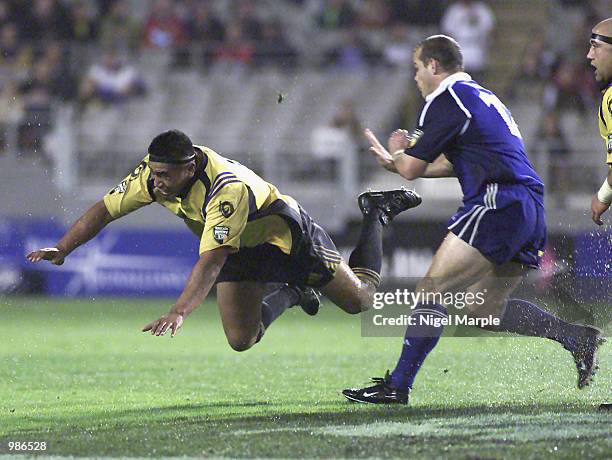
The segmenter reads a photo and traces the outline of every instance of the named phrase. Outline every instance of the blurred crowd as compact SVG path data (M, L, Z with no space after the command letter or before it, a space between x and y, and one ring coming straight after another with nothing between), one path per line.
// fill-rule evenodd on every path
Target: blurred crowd
M585 123L595 123L594 115L599 102L600 90L593 76L593 69L586 57L589 47L589 40L592 26L610 15L610 0L599 1L571 0L557 0L551 4L550 16L551 20L547 27L533 31L532 39L527 43L517 72L509 88L507 96L509 100L539 100L542 113L539 126L532 145L528 146L531 153L537 156L547 155L547 161L541 162L547 165L548 188L559 207L566 207L570 183L571 157L574 147L562 123L568 114L583 118Z
M551 14L551 23L548 27L533 31L533 38L528 42L509 95L513 97L524 88L542 87L543 91L543 106L550 111L578 110L582 113L591 112L598 95L598 89L593 76L593 70L586 56L589 46L589 40L592 26L601 20L604 13L599 11L598 6L606 3L596 1L558 0ZM560 30L564 31L561 35Z
M411 50L417 40L430 33L443 32L455 37L463 47L466 70L479 80L486 80L492 43L495 37L496 19L489 2L477 0L209 0L33 0L0 0L0 127L16 125L17 130L0 129L0 149L15 142L22 154L44 152L43 139L52 127L54 103L68 103L80 110L90 106L120 107L125 101L147 95L146 70L139 66L139 57L145 54L165 54L173 68L195 67L205 72L214 71L238 76L252 68L272 67L284 71L301 66L314 66L325 71L352 71L374 67L412 69ZM508 76L508 99L533 98L533 88L541 88L542 105L551 116L542 120L541 139L552 138L558 143L561 116L568 109L590 114L597 98L597 89L585 57L591 25L605 14L609 0L554 0L550 2L552 22L535 31L526 46L517 74ZM346 123L352 136L357 137L356 123ZM554 147L549 149L552 153L572 150ZM537 149L548 148L546 143L539 143ZM562 190L565 179L558 179ZM339 113L350 111L340 106Z
M138 64L138 56L144 53L162 53L170 56L173 68L196 66L204 71L212 69L230 75L239 75L250 68L272 66L282 70L289 70L304 64L350 71L374 65L409 68L414 35L428 27L436 31L451 1L405 0L155 0L151 1L125 0L0 0L0 126L17 126L17 135L8 135L6 129L0 130L2 149L15 142L21 154L42 152L45 134L51 129L54 102L69 102L80 110L89 105L116 106L132 98L146 94L148 89ZM460 0L461 4L473 3L468 0Z

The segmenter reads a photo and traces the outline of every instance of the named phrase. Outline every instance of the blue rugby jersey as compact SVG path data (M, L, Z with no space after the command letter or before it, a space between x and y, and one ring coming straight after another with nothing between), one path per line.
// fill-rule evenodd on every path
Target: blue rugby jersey
M527 157L520 132L509 111L493 93L477 84L468 74L461 72L447 77L434 92L426 97L426 102L419 119L418 131L414 137L415 143L404 153L428 162L433 162L441 153L445 153L448 159L452 163L462 189L464 203L484 195L487 184L493 183L525 186L536 201L543 205L543 184Z

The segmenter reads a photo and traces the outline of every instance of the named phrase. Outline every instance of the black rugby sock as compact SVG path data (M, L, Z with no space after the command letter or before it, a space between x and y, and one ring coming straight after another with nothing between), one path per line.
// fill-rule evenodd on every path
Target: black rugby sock
M379 219L380 215L380 210L374 210L369 214L364 216L358 241L356 246L349 258L348 264L356 275L362 280L368 282L376 287L380 284L380 274L381 270L383 249L382 244L382 233L383 227Z
M276 319L288 308L296 304L300 299L300 293L295 288L285 285L265 296L262 302L262 322L266 330L272 322Z

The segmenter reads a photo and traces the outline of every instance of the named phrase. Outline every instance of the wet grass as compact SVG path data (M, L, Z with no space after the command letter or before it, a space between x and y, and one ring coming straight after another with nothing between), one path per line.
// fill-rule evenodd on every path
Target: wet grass
M169 307L167 301L103 300L66 301L30 298L3 298L0 305L3 331L0 341L0 454L8 452L8 441L46 441L47 450L39 454L55 456L120 457L265 457L288 458L368 457L537 458L608 458L612 447L612 412L598 410L599 402L612 399L612 347L606 343L600 353L601 370L594 385L583 392L575 389L575 372L570 355L554 342L529 338L443 338L417 378L410 406L386 408L350 404L342 399L340 389L365 383L394 364L401 346L400 338L370 339L361 338L359 317L346 316L332 307L326 308L313 319L298 311L289 311L271 327L260 344L245 353L234 353L226 344L214 303L207 304L191 316L176 338L156 338L139 332L141 327Z

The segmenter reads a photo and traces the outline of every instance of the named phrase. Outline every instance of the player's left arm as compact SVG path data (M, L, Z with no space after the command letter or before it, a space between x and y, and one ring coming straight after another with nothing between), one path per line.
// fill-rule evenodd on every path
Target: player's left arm
M603 222L600 217L608 210L612 201L612 168L611 168L599 191L593 196L591 204L592 220L598 225L603 225Z
M395 130L388 139L389 151L394 152L391 156L394 162L394 166L396 170L400 175L408 180L412 180L420 177L427 178L456 177L452 163L448 160L446 156L442 153L431 163L406 154L411 145L411 135L405 130Z
M388 139L388 150L384 148L371 131L366 130L365 134L371 144L370 150L374 155L379 163L388 170L399 174L407 180L412 180L422 177L450 177L455 176L453 165L445 158L440 159L442 153L448 151L462 134L466 131L470 124L471 114L460 107L454 98L449 94L444 93L435 98L421 118L418 128L412 135L404 130L395 130Z
M249 193L245 184L236 179L228 178L219 182L221 185L213 190L212 194L208 196L203 211L205 218L205 224L200 243L200 259L193 268L184 290L169 312L143 328L143 332L150 331L154 335L161 336L171 329L173 337L182 325L184 320L207 296L222 268L228 255L239 250L241 237L247 221L249 212Z
M162 316L158 319L146 325L142 330L144 332L151 331L151 335L162 336L170 329L172 338L182 325L186 317L202 303L210 291L220 271L223 266L230 251L230 247L220 247L215 249L202 253L198 261L193 268L183 291L168 313Z
M371 144L370 151L374 156L379 164L389 171L399 174L408 180L412 180L422 176L427 168L427 162L411 157L404 155L404 150L408 145L409 141L408 134L405 130L397 130L392 133L388 140L389 149L387 150L370 130L366 129L363 133Z
M426 161L407 155L402 151L400 151L397 158L393 160L399 175L408 180L414 180L421 177L425 177L425 175L429 165Z

